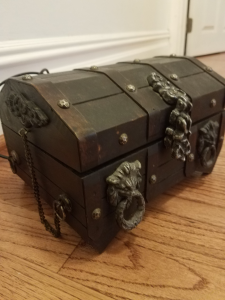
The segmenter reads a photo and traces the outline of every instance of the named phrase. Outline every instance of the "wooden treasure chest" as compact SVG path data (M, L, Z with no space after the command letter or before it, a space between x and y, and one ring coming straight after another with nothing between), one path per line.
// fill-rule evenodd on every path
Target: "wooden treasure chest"
M1 119L9 155L9 160L12 170L34 189L41 221L54 236L60 236L60 220L65 220L79 233L82 238L101 252L120 229L131 230L143 220L147 202L183 179L197 172L211 173L222 146L225 122L223 109L225 97L225 80L211 69L194 58L170 56L122 63L101 67L94 67L53 74L25 75L11 78L6 81L1 92ZM44 199L53 207L55 214L55 228L46 220L42 207L40 197Z

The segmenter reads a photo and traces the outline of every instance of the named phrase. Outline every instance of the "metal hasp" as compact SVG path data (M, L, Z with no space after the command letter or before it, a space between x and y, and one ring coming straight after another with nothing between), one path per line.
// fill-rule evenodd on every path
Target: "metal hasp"
M197 148L198 152L202 166L208 168L212 167L212 166L215 162L217 154L216 147L216 145L218 137L219 125L217 121L215 121L209 120L199 131L198 145Z
M142 180L140 172L141 164L138 160L132 163L127 162L123 162L116 170L113 174L106 179L108 186L107 193L107 197L110 204L117 207L115 215L118 225L125 230L130 230L134 228L142 221L145 211L145 201L142 195L138 190L139 187ZM134 198L137 202L137 208L135 212L129 220L125 219L124 214L125 210L129 208Z
M12 114L20 119L21 124L27 128L36 127L40 127L44 126L48 124L49 120L45 113L33 102L29 100L28 100L22 95L17 94L11 91L6 101L5 102Z
M191 148L189 140L189 136L191 133L190 129L191 129L192 122L191 118L189 114L192 109L192 105L191 100L187 94L183 91L177 88L168 81L158 74L154 72L148 78L149 83L152 87L154 91L160 94L160 95L167 104L175 106L170 115L169 122L170 126L166 128L165 134L164 143L167 148L171 148L172 152L172 157L181 161L185 161L187 156L191 153Z

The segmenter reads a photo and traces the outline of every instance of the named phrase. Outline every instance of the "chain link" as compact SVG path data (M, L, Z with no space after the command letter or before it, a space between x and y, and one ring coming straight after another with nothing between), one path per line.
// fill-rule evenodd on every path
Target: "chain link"
M41 223L44 224L46 230L50 232L54 237L58 237L61 235L60 226L60 220L55 211L54 212L54 220L55 228L49 223L45 217L40 197L39 186L36 177L33 160L27 139L27 133L28 133L26 129L22 128L23 129L20 129L19 133L23 141L24 146L25 150L25 156L27 164L29 168L30 175L31 177L34 196L37 202L39 215L40 217Z

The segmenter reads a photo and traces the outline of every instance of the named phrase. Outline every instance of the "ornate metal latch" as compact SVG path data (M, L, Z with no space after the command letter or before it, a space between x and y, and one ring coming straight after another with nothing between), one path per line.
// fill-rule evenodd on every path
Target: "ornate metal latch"
M8 107L9 111L10 110L14 116L18 117L22 125L26 127L27 128L36 127L40 127L44 126L48 124L49 120L45 113L32 101L27 99L22 95L17 94L11 91L6 101L5 102Z
M169 122L170 126L166 128L165 134L164 143L167 148L171 148L172 152L172 157L179 160L184 161L186 160L186 156L190 154L191 148L189 140L189 136L191 133L190 129L191 129L192 122L191 118L189 114L192 109L192 105L190 97L183 91L177 88L168 81L158 74L154 72L148 78L148 82L153 88L153 90L160 94L164 101L170 105L176 105L170 115Z
M106 179L106 181L108 184L107 194L108 200L110 204L117 207L115 216L118 224L120 227L126 230L130 230L137 226L142 220L145 212L145 201L142 195L138 190L142 179L140 172L141 164L138 160L132 163L127 162L123 162L116 170L113 174ZM129 220L125 219L124 214L125 210L129 208L134 198L137 202L137 208L134 214Z

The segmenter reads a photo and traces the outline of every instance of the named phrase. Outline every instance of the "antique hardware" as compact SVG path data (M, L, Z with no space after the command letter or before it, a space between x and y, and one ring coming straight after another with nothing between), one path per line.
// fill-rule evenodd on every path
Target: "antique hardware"
M172 105L176 105L175 109L171 112L169 120L170 126L166 128L166 135L164 139L164 143L167 148L171 148L172 152L172 157L179 160L184 161L186 160L186 156L190 154L191 148L188 138L191 133L190 129L191 129L192 122L191 118L189 114L192 109L192 105L191 100L187 94L181 90L172 85L169 81L167 81L161 76L154 71L148 79L149 83L153 88L153 90L160 94L166 103Z
M10 164L11 169L14 174L18 173L17 172L16 166L20 164L20 160L18 155L15 150L12 150L10 153L10 155L8 159Z
M134 61L132 62L136 63L140 63L140 59L134 59Z
M211 108L212 107L215 107L216 105L216 100L214 99L212 99L210 103Z
M131 163L127 162L123 162L116 170L113 174L106 179L108 185L107 194L108 200L110 204L117 207L115 215L118 225L125 230L130 230L137 226L141 222L144 215L145 209L145 201L142 195L138 190L139 186L140 188L141 176L140 171L141 167L141 163L138 161ZM137 202L137 209L131 218L128 220L125 219L124 214L125 210L129 208L134 198Z
M171 74L170 77L171 79L177 81L178 80L178 76L175 74Z
M203 167L210 168L214 163L216 159L216 144L218 136L219 125L218 122L210 120L199 130L198 147L198 151L200 158L201 163Z
M22 79L25 80L31 80L32 78L32 76L28 74L26 74L22 76Z
M66 109L70 107L70 104L67 100L63 99L61 100L59 100L58 103L57 103L60 108L62 108Z
M53 208L55 213L59 219L64 221L66 218L66 212L71 212L72 208L72 206L71 202L67 196L68 195L62 194L60 195L59 195L58 199L53 202Z
M45 113L33 102L29 100L28 100L22 95L17 94L11 91L6 101L5 102L8 107L8 108L12 113L14 116L18 117L22 125L26 127L27 128L36 127L40 127L44 126L48 124L49 120Z
M126 133L122 133L124 134L121 134L119 138L119 142L121 145L125 145L128 141L128 135Z
M56 211L54 211L54 222L55 228L49 223L45 217L40 197L39 186L36 176L33 159L31 153L27 138L28 131L26 129L22 128L19 131L19 135L21 136L25 150L25 156L31 178L34 195L35 198L37 202L39 215L41 223L44 224L46 230L50 232L53 236L58 237L61 235L60 226L60 219L56 213Z
M0 154L0 158L7 159L9 161L10 167L13 173L16 174L17 172L16 165L20 164L20 160L18 155L15 150L13 150L9 153L11 154L8 156Z
M192 153L191 152L188 156L188 160L189 162L193 162L195 158L194 154Z
M128 85L127 86L127 90L130 92L134 92L136 89L134 85L130 84Z
M150 179L151 184L155 184L157 182L157 178L156 175L152 175Z
M98 220L101 216L101 209L100 208L96 208L92 213L92 217L94 220Z
M205 68L205 71L210 72L214 71L213 70L210 66L205 66L204 70Z
M92 66L91 65L90 70L98 70L98 67L96 66Z

